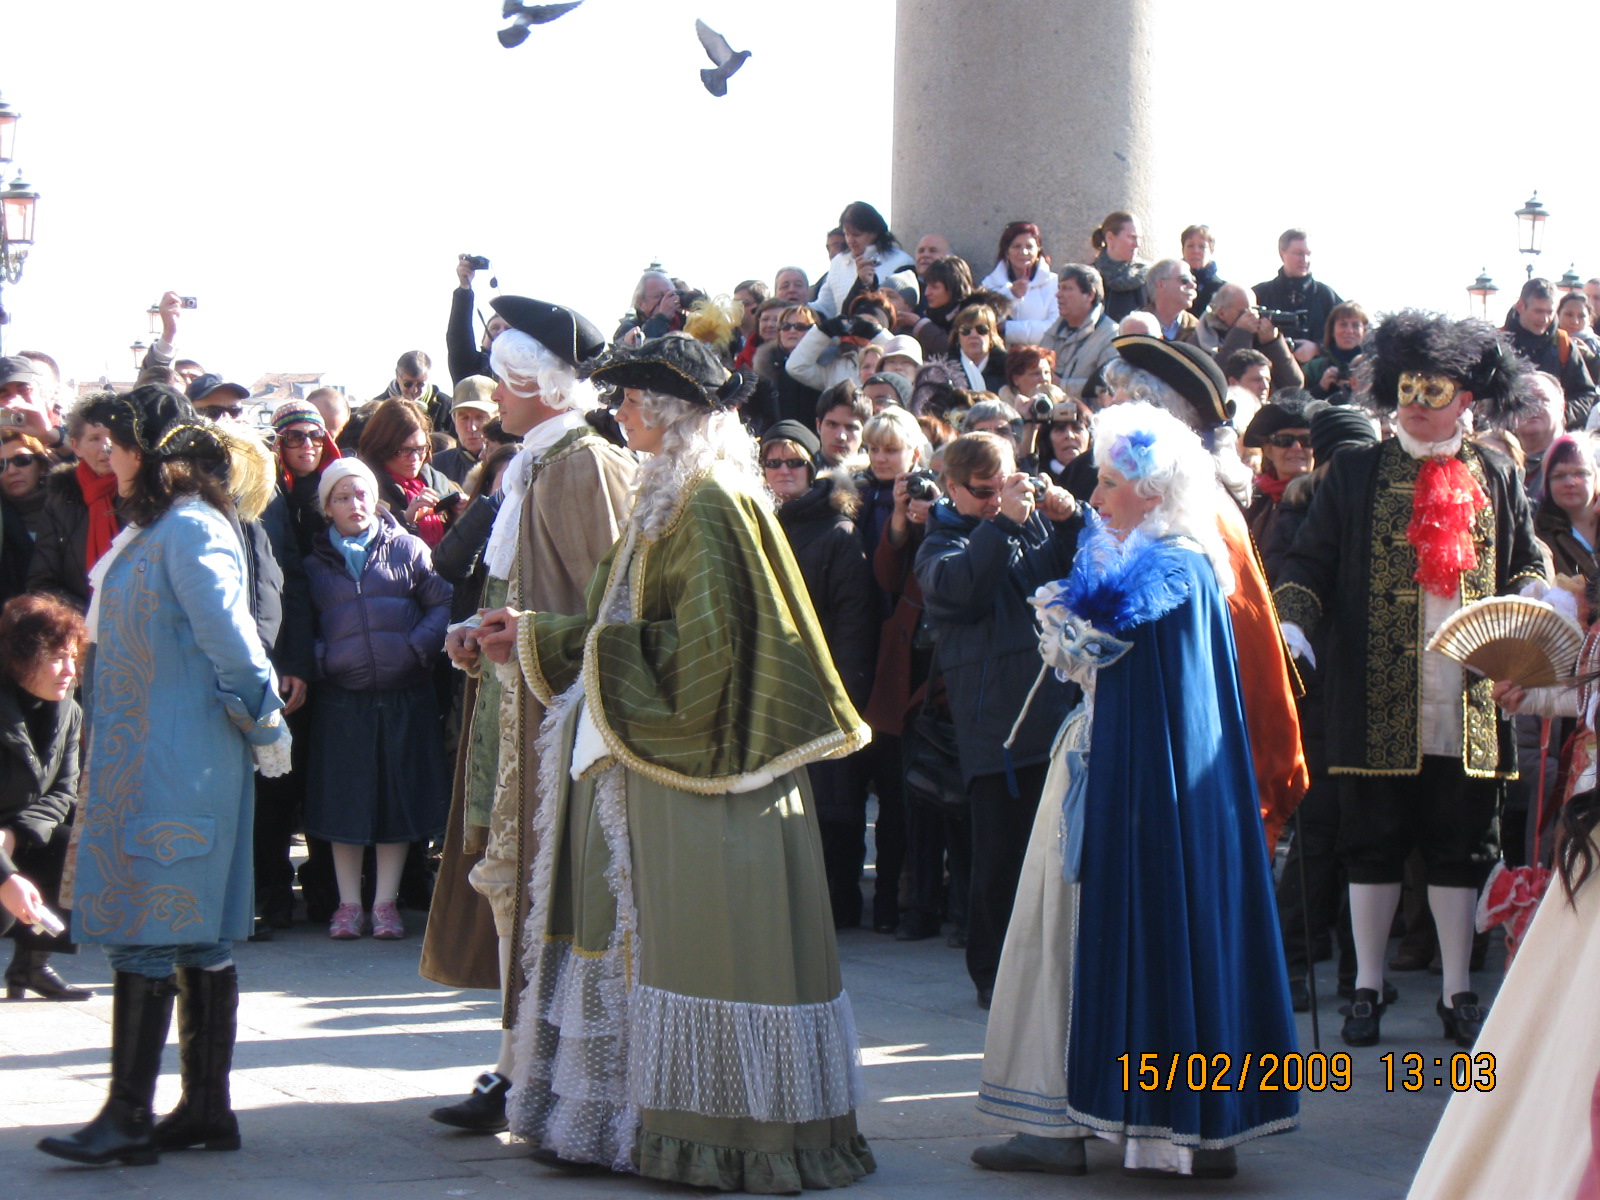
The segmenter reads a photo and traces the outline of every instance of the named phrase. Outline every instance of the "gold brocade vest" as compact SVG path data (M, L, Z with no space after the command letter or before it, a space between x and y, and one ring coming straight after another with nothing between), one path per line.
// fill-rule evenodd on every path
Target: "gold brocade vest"
M1366 769L1332 766L1333 773L1381 775L1416 774L1420 769L1421 658L1425 644L1421 587L1414 578L1418 555L1406 536L1412 515L1416 481L1423 462L1408 455L1396 440L1384 444L1373 497L1366 655L1367 672ZM1468 776L1491 777L1498 775L1498 713L1490 697L1491 681L1471 676L1463 694L1463 765ZM1463 606L1495 593L1496 519L1492 502L1475 513L1473 535L1477 565L1461 573L1460 601ZM1492 495L1479 453L1469 443L1458 454L1485 495Z

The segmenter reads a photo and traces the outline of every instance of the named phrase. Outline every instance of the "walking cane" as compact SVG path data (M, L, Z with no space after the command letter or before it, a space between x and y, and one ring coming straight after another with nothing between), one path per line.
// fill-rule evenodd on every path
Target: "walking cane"
M1293 824L1293 847L1299 847L1300 855L1297 861L1299 880L1302 893L1302 914L1305 936L1306 976L1310 1005L1314 1051L1320 1052L1320 1028L1317 990L1315 974L1312 932L1309 916L1309 903L1299 811L1298 806L1291 816Z

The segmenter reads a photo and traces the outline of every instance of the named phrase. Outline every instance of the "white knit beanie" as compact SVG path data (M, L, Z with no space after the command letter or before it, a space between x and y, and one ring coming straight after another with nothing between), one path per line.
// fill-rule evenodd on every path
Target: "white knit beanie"
M326 516L326 504L332 489L340 480L353 476L360 478L367 486L375 502L378 497L378 485L375 475L365 462L355 456L337 459L325 468L320 478L317 491L319 508Z

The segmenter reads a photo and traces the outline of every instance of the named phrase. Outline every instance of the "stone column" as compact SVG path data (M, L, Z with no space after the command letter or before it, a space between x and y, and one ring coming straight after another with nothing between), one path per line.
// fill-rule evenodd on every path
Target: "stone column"
M898 0L891 224L909 252L926 233L943 233L973 269L975 283L994 266L999 233L1010 220L1030 219L1040 226L1052 262L1092 261L1089 233L1111 212L1123 208L1135 214L1147 243L1176 242L1175 232L1156 225L1151 86L1152 0L1120 0L1115 5L1088 0Z

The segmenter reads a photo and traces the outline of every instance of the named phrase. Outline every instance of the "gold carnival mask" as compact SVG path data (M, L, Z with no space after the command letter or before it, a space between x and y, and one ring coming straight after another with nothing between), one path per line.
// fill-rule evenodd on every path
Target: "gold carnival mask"
M1443 409L1452 404L1456 397L1459 384L1443 375L1413 371L1407 371L1399 376L1397 392L1399 406L1419 404L1435 410Z

